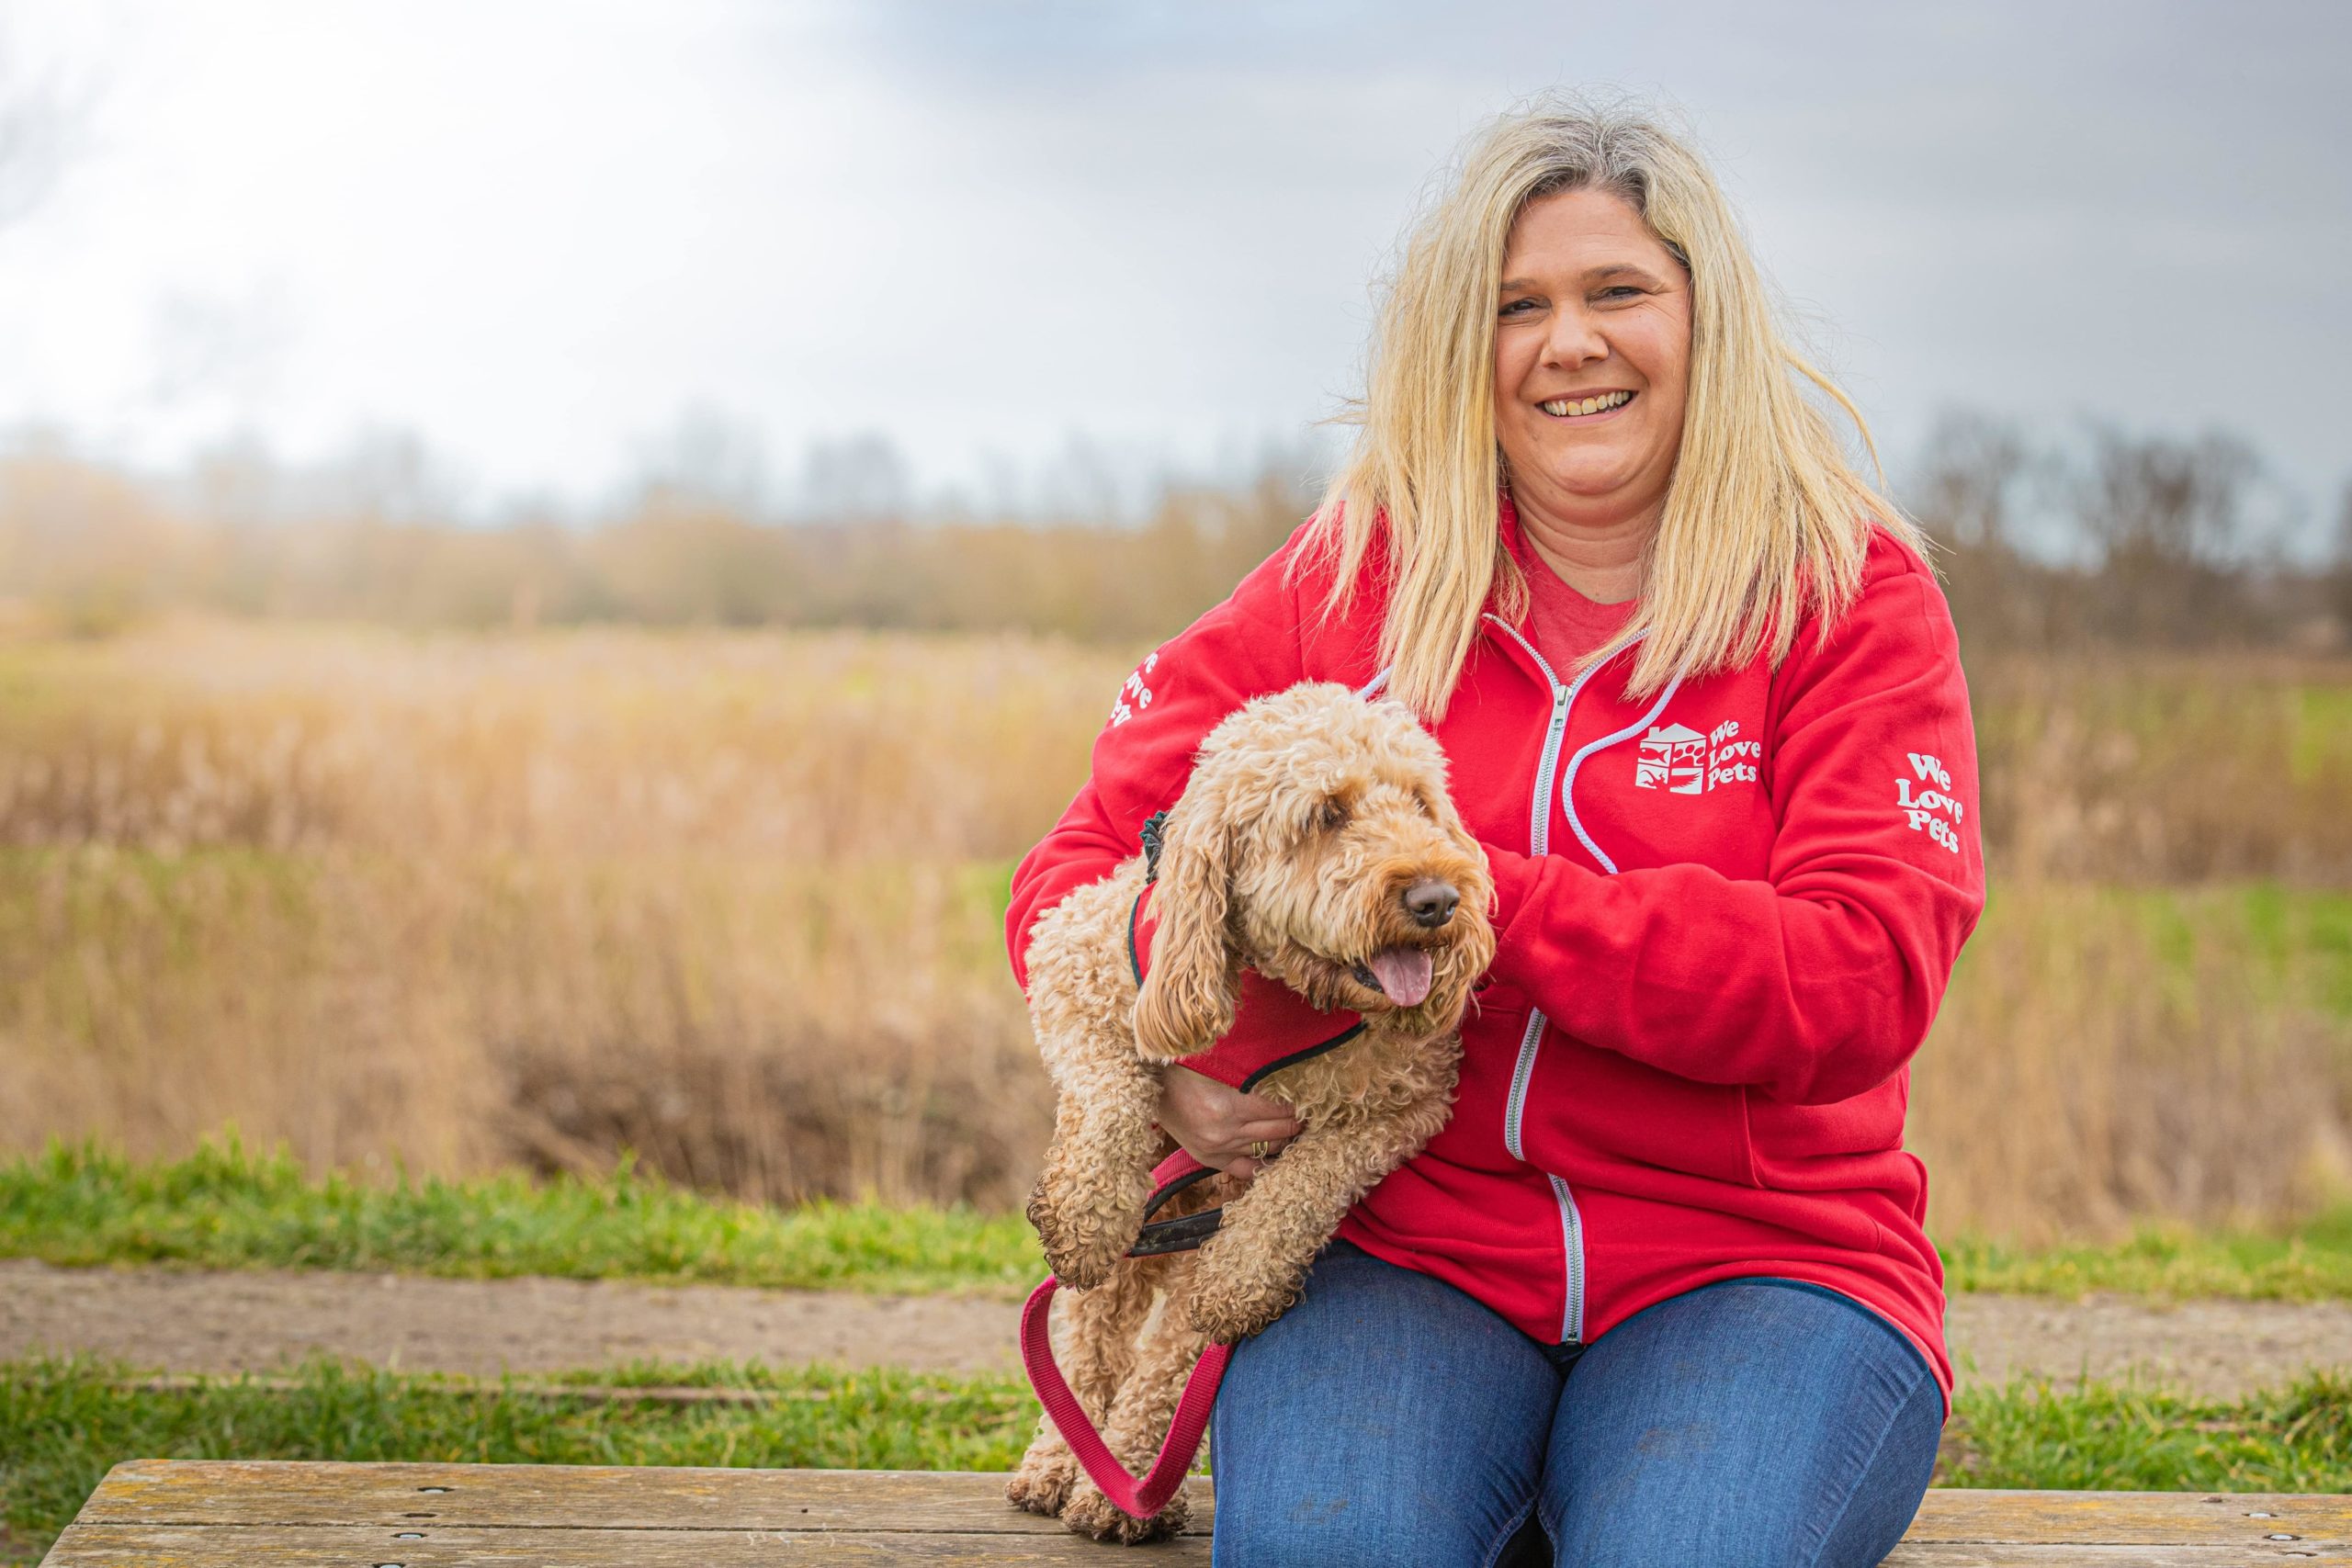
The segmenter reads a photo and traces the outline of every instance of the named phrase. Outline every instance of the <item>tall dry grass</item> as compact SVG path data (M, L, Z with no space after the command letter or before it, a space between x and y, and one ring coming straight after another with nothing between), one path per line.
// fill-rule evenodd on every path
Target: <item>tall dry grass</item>
M680 1179L783 1201L820 1193L1014 1201L1042 1136L1041 1084L997 934L1004 867L1059 809L1044 780L1082 774L1098 713L1123 671L1116 659L1017 640L602 631L484 637L187 624L105 643L20 646L0 661L17 694L0 721L0 1138L17 1146L91 1131L143 1152L172 1152L229 1120L323 1167L386 1161L454 1171L508 1162L605 1169L623 1145Z
M582 629L522 636L180 620L107 641L0 644L0 844L106 845L163 852L227 846L305 854L343 848L431 858L490 853L569 858L672 852L758 857L801 864L879 859L940 863L1018 854L1059 810L1044 784L1082 775L1090 745L1126 666L1123 657L1026 638Z
M2352 896L2289 892L2274 886L2145 890L2018 879L1998 886L1914 1070L1908 1142L1929 1168L1933 1222L2030 1241L2119 1235L2150 1218L2205 1224L2259 1224L2290 1218L2352 1192Z
M680 1179L779 1201L828 1193L1016 1203L1045 1135L1046 1095L1000 944L1005 870L1067 801L1130 653L1011 638L593 630L478 636L183 622L98 642L0 647L0 1147L89 1134L165 1155L231 1122L322 1167L600 1168L623 1147ZM2019 1235L2104 1233L2151 1214L2205 1221L2290 1213L2352 1178L2352 898L2337 892L2352 864L2352 668L2242 662L1991 667L1974 675L1997 895L1914 1075L1913 1139L1933 1173L1935 1223Z
M1970 683L1981 752L1983 820L1993 869L2008 877L2167 884L2273 877L2309 886L2352 887L2352 663L2272 654L2210 655L2104 652L2059 657L1991 656L1970 664Z
M6 856L0 879L0 1128L13 1147L90 1132L153 1155L180 1152L225 1123L290 1145L313 1165L470 1171L511 1163L603 1172L624 1146L680 1180L778 1201L872 1192L895 1200L964 1198L1001 1207L1024 1195L1045 1129L1043 1084L995 932L996 887L966 865L810 866L703 855L565 861L495 856L435 861L335 850L300 863L243 852L196 851L173 859L103 847Z

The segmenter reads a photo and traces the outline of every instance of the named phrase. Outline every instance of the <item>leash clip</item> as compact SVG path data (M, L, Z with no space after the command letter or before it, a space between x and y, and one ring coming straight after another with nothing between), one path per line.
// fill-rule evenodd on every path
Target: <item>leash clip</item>
M1156 883L1159 859L1164 844L1165 825L1170 815L1169 811L1162 810L1148 817L1142 825L1139 836L1147 864L1146 885Z

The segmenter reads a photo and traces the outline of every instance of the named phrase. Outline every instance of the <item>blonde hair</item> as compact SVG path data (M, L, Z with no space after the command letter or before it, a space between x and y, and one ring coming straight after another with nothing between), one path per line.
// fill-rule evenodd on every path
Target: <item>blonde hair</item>
M1523 613L1527 585L1498 534L1502 467L1495 432L1492 382L1500 270L1511 226L1528 201L1557 192L1598 187L1623 198L1690 272L1691 343L1683 433L1661 519L1644 552L1639 602L1621 634L1586 662L1597 662L1642 639L1626 694L1643 699L1668 682L1747 664L1768 641L1777 668L1807 611L1819 610L1823 640L1857 592L1871 526L1883 526L1925 553L1920 531L1854 470L1831 423L1798 385L1808 380L1851 419L1876 464L1876 448L1853 400L1790 346L1731 209L1694 148L1636 105L1551 95L1501 116L1471 141L1448 184L1415 227L1380 310L1364 397L1349 417L1361 430L1317 509L1300 558L1336 561L1327 614L1344 608L1376 540L1384 543L1388 597L1379 648L1392 694L1430 717L1443 715L1490 597L1512 619Z

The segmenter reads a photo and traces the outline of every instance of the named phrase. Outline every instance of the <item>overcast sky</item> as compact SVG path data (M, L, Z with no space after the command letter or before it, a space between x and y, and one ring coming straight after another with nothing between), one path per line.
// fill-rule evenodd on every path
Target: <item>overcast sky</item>
M1270 441L1293 443L1355 385L1374 276L1424 185L1465 131L1519 95L1564 83L1662 94L1695 124L1773 274L1899 461L1941 405L1977 404L2061 432L2093 415L2150 432L2230 426L2255 441L2321 519L2352 471L2352 4L2037 3L1227 5L511 0L160 4L4 0L8 77L67 106L54 184L0 179L0 424L48 423L105 452L159 465L241 430L295 460L331 456L364 429L413 429L464 475L477 502L524 491L587 500L635 472L693 410L753 437L782 473L811 441L879 432L899 445L923 484L986 492L1082 438L1123 464L1231 462Z

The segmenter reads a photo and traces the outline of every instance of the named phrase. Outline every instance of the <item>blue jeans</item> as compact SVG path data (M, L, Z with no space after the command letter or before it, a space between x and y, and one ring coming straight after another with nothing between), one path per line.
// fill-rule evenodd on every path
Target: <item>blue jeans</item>
M1814 1285L1762 1278L1722 1281L1649 1306L1586 1348L1543 1345L1454 1287L1335 1241L1315 1263L1302 1302L1234 1354L1212 1419L1216 1563L1234 1568L1321 1564L1486 1565L1543 1558L1537 1519L1558 1565L1673 1568L1833 1568L1878 1562L1907 1529L1930 1480L1944 1414L1939 1389L1919 1351L1870 1310Z

